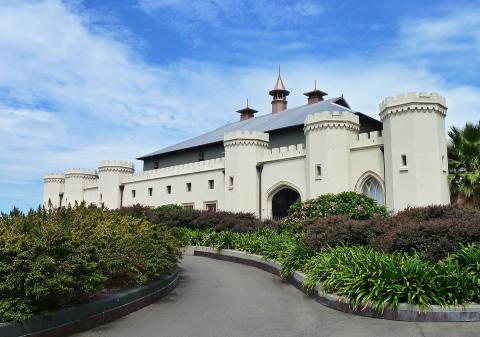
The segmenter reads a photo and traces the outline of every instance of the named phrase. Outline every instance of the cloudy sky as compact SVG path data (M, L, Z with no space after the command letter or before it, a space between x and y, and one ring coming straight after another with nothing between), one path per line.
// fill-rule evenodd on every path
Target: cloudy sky
M268 91L274 84L278 64L282 64L282 76L290 92L289 106L305 104L302 93L311 89L315 79L319 88L333 95L344 94L354 109L376 117L379 103L384 97L410 91L437 91L446 96L449 108L447 125L459 125L480 119L480 1L403 0L399 1L244 0L0 0L0 211L6 211L15 205L23 209L35 207L41 202L43 173L60 171L70 167L94 167L103 159L133 160L139 156L237 119L235 111L244 106L247 96L251 106L266 114L271 109Z

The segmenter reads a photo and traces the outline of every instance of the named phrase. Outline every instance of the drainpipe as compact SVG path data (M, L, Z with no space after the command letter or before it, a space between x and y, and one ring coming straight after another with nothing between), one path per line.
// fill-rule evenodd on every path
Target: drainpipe
M386 208L387 204L386 206L387 195L386 180L386 173L385 158L384 147L383 144L380 148L380 150L382 153L383 160L384 176L384 202Z
M124 207L123 206L123 199L124 189L124 185L120 185L119 188L120 186L120 208Z
M262 220L262 178L263 164L258 164L256 167L258 176L259 186L258 191L258 195L259 201L258 199L259 213L259 219Z

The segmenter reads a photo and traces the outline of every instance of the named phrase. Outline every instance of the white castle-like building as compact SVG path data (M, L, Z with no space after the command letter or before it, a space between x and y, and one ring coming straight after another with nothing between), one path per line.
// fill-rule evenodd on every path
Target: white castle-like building
M309 98L306 105L288 109L286 98L289 94L279 73L274 89L269 93L272 97L272 113L255 117L256 110L247 107L239 111L240 121L227 124L215 130L138 158L143 161L143 172L136 173L132 162L124 161L101 161L97 169L67 169L62 173L45 175L43 203L55 207L84 202L113 209L139 204L153 207L168 204L180 204L188 208L254 213L263 218L284 217L288 207L296 201L314 198L322 194L346 191L357 191L368 195L395 212L410 206L424 206L432 204L448 204L450 200L447 178L447 156L445 127L446 105L445 98L435 93L410 93L384 99L379 106L380 121L352 109L343 96L325 99L327 93L316 89L304 94Z

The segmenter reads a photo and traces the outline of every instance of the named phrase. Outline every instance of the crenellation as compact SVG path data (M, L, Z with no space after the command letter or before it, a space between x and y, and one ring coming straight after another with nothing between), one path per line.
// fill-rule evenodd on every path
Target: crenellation
M415 92L409 92L409 93L386 97L380 104L379 107L381 113L386 109L391 107L404 105L407 104L416 104L414 103L423 104L438 104L445 108L446 106L446 99L438 93L434 92L430 93L425 92L421 92L418 94Z
M44 183L58 182L63 183L64 183L65 179L65 175L62 173L48 173L44 175Z
M213 159L172 166L136 173L125 177L123 180L124 183L128 183L145 180L161 178L186 174L190 174L213 170L222 169L224 168L224 158L217 158Z
M322 111L307 116L304 123L304 129L305 133L316 130L329 129L345 129L358 132L359 128L359 117L351 112L345 111Z
M383 136L382 135L381 131L371 131L373 132L366 133L362 133L358 134L358 138L353 142L351 149L356 149L375 146L380 146L384 144Z
M79 177L89 179L94 179L98 178L97 172L95 169L77 168L69 168L64 171L65 180L66 179L75 177Z
M262 156L260 160L262 162L273 161L285 159L292 159L298 157L303 157L306 153L305 148L305 144L297 144L295 145L285 146L277 148L265 149Z

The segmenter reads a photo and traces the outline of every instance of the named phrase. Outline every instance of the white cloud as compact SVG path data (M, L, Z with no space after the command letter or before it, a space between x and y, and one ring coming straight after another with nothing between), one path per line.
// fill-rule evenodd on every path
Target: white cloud
M251 106L267 114L270 110L270 100L267 92L274 86L276 65L261 59L252 65L235 67L195 60L185 60L165 66L147 64L136 51L137 43L130 38L124 40L121 32L92 26L91 17L80 9L69 7L58 0L6 2L0 3L0 131L0 209L7 209L13 205L34 206L41 201L42 174L51 171L60 171L67 167L95 167L98 161L105 159L124 159L129 160L177 141L206 131L229 121L236 121L239 115L234 112L244 106L247 96ZM284 80L290 92L289 106L304 104L306 100L302 93L312 88L315 78L319 87L334 96L343 93L355 109L376 116L379 102L386 96L412 91L437 91L446 96L450 108L447 122L459 125L479 117L476 109L480 104L480 89L474 86L453 82L419 64L393 57L394 53L380 54L369 60L342 57L317 59L282 58L282 71ZM214 14L205 14L206 18L234 13L226 1L223 9L211 9ZM406 41L412 32L403 29L401 40ZM307 7L301 7L307 16L317 10ZM279 36L288 36L289 32L285 30ZM174 6L174 0L164 5Z

